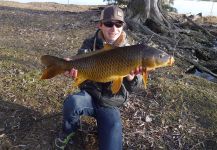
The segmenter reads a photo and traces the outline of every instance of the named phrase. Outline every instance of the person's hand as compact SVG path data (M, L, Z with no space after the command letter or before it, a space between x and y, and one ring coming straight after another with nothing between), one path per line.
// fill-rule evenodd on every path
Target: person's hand
M77 78L78 72L79 71L74 68L73 68L69 71L67 71L63 74L67 77L69 77L73 79Z
M127 79L128 81L132 81L134 79L135 75L142 74L143 69L141 65L140 67L138 67L134 70L131 71L129 75L127 75Z
M69 77L73 79L77 78L78 72L78 70L74 68L73 68L69 71L67 71L63 74L67 77ZM68 58L65 58L66 61L70 61L72 59Z

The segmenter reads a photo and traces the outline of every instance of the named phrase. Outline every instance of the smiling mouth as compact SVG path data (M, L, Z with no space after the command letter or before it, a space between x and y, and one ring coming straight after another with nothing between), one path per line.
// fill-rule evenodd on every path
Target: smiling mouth
M111 36L116 36L118 34L108 34Z

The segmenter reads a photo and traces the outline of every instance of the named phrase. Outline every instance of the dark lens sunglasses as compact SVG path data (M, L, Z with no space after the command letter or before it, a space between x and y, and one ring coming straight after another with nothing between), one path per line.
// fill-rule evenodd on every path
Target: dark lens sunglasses
M112 27L115 25L118 29L119 28L123 26L123 22L104 22L103 24L107 27L111 28Z

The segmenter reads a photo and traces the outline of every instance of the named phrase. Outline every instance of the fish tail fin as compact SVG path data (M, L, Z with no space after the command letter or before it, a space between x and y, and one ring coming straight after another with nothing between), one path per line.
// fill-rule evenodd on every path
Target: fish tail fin
M41 75L41 79L49 79L57 75L65 72L66 71L67 71L66 65L64 65L68 62L66 60L53 56L47 55L45 55L41 57L41 61L46 67L43 72L42 77Z

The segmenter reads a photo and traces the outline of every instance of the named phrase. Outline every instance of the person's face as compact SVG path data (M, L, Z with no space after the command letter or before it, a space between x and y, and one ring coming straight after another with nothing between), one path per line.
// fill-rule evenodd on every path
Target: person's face
M111 21L107 22L104 22L100 23L99 28L103 33L104 37L107 42L113 42L117 40L117 39L121 34L123 30L123 22L119 21Z

